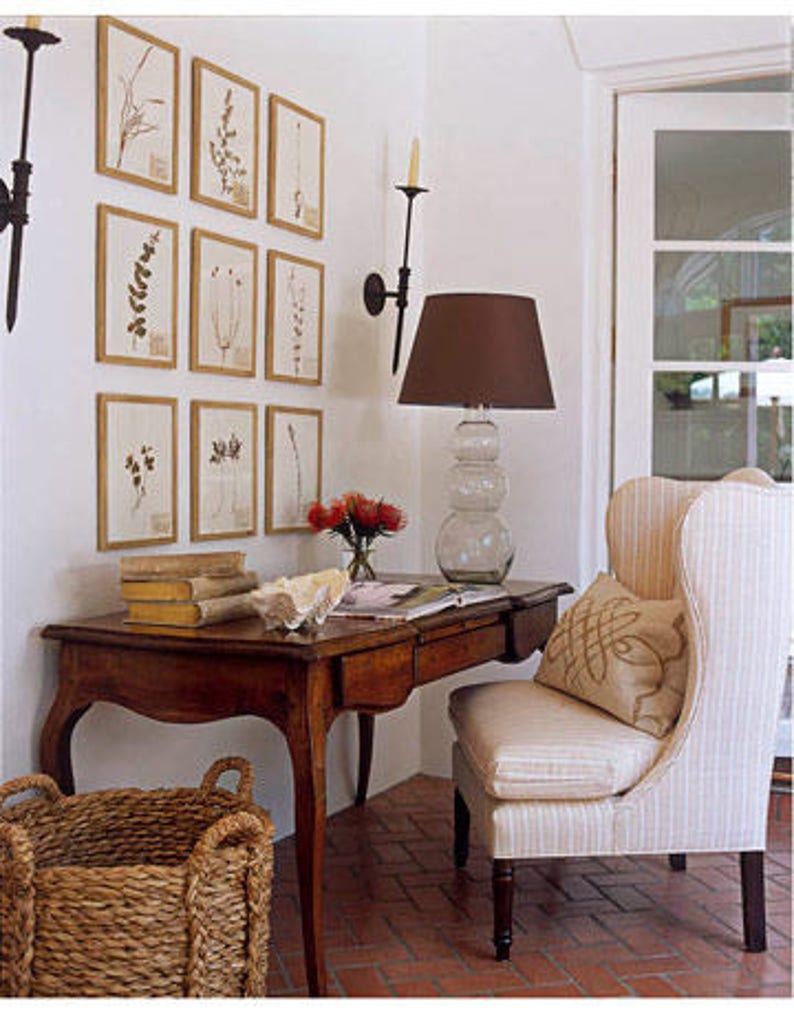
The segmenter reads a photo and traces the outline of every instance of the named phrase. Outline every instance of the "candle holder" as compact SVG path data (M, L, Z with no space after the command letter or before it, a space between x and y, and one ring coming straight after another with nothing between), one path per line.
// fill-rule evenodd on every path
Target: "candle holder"
M12 228L6 310L6 321L8 332L12 330L16 319L21 260L23 228L29 221L27 209L29 192L28 183L33 167L27 159L27 147L31 100L34 55L41 46L59 44L60 38L49 32L34 27L10 27L4 30L5 35L20 42L27 52L27 63L24 94L22 128L19 158L12 162L13 183L10 191L4 181L0 180L0 233L10 224Z
M404 313L408 303L408 282L410 274L408 259L413 202L418 195L428 192L427 188L411 185L398 185L394 188L405 194L407 201L407 211L402 264L398 272L398 285L396 290L387 290L382 276L377 273L369 273L364 284L364 303L371 316L378 316L382 311L388 298L394 298L398 311L392 366L392 375L397 373L399 362Z

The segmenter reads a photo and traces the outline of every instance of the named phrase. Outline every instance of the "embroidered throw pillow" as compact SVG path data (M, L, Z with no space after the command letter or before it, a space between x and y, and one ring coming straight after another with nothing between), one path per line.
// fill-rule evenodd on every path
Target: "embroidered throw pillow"
M682 705L687 673L687 642L683 606L680 600L641 600L609 575L601 573L574 605L563 614L549 639L535 680L603 709L622 721L659 738L667 734L677 719Z

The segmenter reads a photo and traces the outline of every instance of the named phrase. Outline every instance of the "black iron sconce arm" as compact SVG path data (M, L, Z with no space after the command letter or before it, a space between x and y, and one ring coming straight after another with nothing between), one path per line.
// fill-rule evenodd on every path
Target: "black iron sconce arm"
M398 313L392 364L392 375L397 373L399 362L404 312L408 304L408 282L410 274L408 259L413 202L419 194L428 192L427 188L410 185L399 185L395 187L404 193L407 199L407 211L402 264L398 271L398 288L392 291L387 290L382 276L377 273L370 273L365 280L364 289L364 300L366 308L372 316L378 316L382 311L388 298L395 298Z
M27 159L27 150L33 71L33 57L40 46L57 44L61 41L59 37L38 28L22 27L11 27L4 30L5 35L20 42L27 51L27 63L23 107L22 131L19 157L12 162L12 187L10 191L4 181L0 180L0 233L10 224L12 228L11 252L10 257L6 309L6 322L9 333L13 328L16 319L21 261L23 228L29 221L27 208L29 192L28 185L33 166Z

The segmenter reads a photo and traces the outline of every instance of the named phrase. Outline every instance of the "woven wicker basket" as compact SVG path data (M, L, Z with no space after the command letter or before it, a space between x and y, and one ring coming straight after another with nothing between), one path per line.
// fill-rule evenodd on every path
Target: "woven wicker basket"
M227 758L212 764L198 789L151 790L128 789L64 796L50 777L32 774L0 786L0 807L11 796L33 788L38 795L0 810L0 995L18 997L148 996L233 997L265 995L269 930L269 904L273 867L272 826L268 813L251 802L252 767L242 758ZM218 787L218 776L230 769L240 772L236 793Z

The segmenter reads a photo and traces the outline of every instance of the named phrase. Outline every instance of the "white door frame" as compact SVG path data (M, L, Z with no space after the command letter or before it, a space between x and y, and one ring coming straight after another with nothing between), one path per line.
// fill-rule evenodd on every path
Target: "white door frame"
M597 71L585 72L585 163L587 170L584 198L585 250L583 260L583 392L582 423L590 444L584 455L580 484L581 515L579 520L580 560L579 587L585 587L599 571L608 567L604 525L607 503L613 487L614 331L616 108L620 94L710 83L718 80L791 73L790 47L783 45L769 48ZM791 751L791 719L780 722L776 754L786 757Z
M583 290L583 393L582 422L587 440L580 482L580 503L584 506L579 520L581 555L579 582L582 588L608 564L604 531L605 510L613 487L612 447L614 396L614 374L615 180L617 101L621 94L709 83L725 79L790 73L790 47L783 45L739 52L688 57L679 60L585 72L585 161Z

